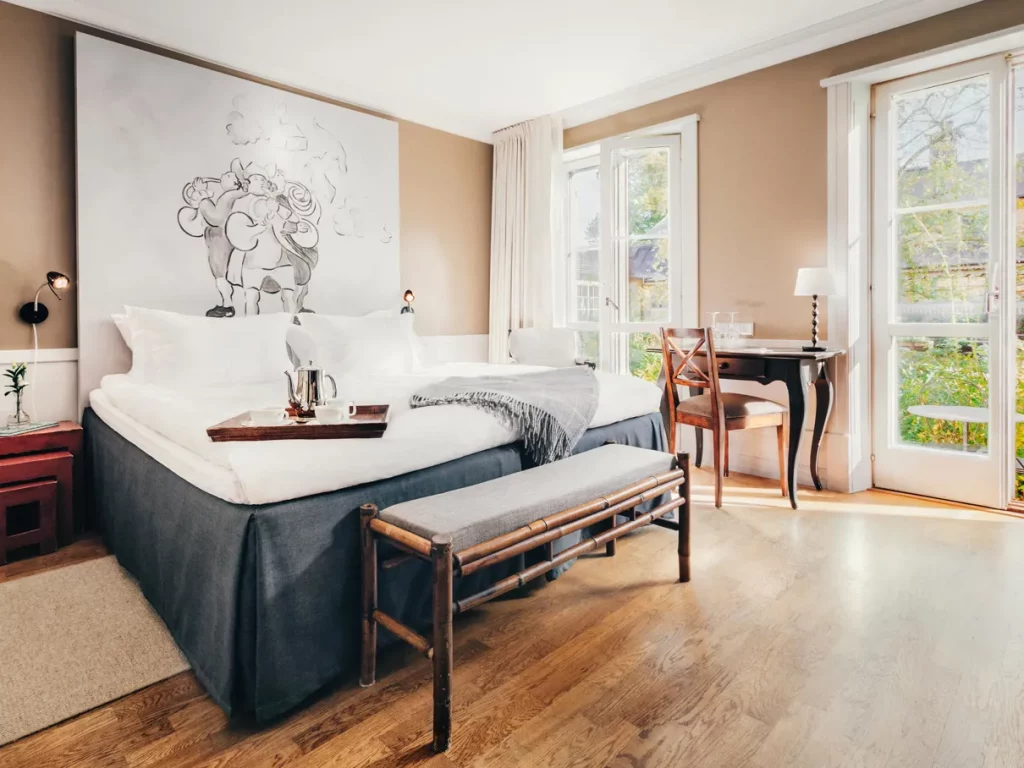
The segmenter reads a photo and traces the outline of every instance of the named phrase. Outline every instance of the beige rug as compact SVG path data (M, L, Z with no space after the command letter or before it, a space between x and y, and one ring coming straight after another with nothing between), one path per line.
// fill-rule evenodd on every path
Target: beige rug
M116 699L190 668L169 634L136 585L111 556L0 584L0 745L9 742Z

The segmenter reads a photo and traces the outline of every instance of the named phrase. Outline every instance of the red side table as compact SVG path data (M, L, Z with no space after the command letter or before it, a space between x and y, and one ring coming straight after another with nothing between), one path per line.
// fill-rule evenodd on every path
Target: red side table
M75 422L66 421L50 428L0 438L0 563L4 562L8 551L31 544L38 544L43 553L72 542L75 527L73 495L76 458L82 453L83 429ZM11 521L15 508L20 519L24 512L36 510L34 517L38 525L23 531L23 520Z

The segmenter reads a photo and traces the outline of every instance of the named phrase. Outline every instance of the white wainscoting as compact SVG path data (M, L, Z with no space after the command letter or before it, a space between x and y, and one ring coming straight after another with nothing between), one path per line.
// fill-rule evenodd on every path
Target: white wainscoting
M28 388L25 392L24 409L34 419L47 421L68 420L77 420L78 415L77 398L78 349L40 349L38 357L38 364L32 366L33 350L0 350L0 367L5 369L14 362L24 362L28 364ZM14 397L0 397L0 420L5 420L14 409Z
M488 362L488 334L479 334L477 335L438 336L420 336L425 364L432 364L455 362Z

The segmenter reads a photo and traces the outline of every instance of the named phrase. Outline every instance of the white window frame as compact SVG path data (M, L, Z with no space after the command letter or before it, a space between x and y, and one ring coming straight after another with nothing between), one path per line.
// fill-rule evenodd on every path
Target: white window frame
M612 322L610 313L602 306L607 298L622 306L622 297L615 294L611 260L606 251L610 246L610 221L607 215L601 216L601 302L599 322L583 322L572 319L576 287L571 274L574 249L571 240L571 196L565 195L565 240L561 262L554 267L560 286L556 293L555 317L557 323L578 331L601 331L601 362L604 367L625 372L626 361L617 358L612 340L616 333L656 332L661 325L680 327L697 327L699 317L698 292L699 233L698 228L698 115L690 115L681 119L653 126L569 150L563 153L563 179L568 180L570 174L588 168L602 168L602 178L607 180L611 153L615 149L637 146L665 146L673 143L677 148L678 160L670 170L677 193L670 198L669 225L670 273L670 320L665 323L636 323ZM608 188L602 184L602 213L608 209Z

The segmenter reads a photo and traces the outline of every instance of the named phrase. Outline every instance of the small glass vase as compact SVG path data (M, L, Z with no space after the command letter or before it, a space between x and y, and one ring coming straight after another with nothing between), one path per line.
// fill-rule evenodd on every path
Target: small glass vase
M7 418L7 427L17 427L27 425L31 423L31 419L22 407L20 402L18 402L14 413L10 414Z

